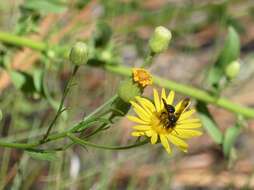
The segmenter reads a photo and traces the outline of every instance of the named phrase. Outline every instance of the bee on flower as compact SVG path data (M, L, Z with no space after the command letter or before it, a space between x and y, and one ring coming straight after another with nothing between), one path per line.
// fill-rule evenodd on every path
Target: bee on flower
M167 97L164 87L159 98L158 90L154 89L154 100L153 102L148 99L139 96L135 98L135 101L130 101L133 108L137 115L138 116L127 116L128 119L138 124L132 127L135 131L132 132L132 136L140 137L141 136L146 136L150 138L151 144L155 144L160 142L168 153L171 154L172 152L171 144L173 144L177 147L184 152L187 152L188 144L184 141L190 138L202 135L202 132L197 129L202 126L200 120L197 118L193 118L192 116L195 112L194 108L189 109L190 102L189 98L185 98L174 106L174 98L175 94L172 90Z

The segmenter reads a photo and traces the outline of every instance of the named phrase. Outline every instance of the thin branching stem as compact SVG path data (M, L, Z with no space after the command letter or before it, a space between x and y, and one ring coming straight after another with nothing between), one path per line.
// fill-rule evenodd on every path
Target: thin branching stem
M135 143L130 145L122 146L117 146L103 145L95 144L88 141L83 140L70 133L67 134L67 135L71 140L77 144L79 144L83 146L90 146L95 148L111 150L121 150L128 149L136 147L141 146L148 143L149 142L148 139L144 140L140 142Z
M42 142L46 141L49 135L51 130L52 130L52 128L61 114L65 109L63 107L65 99L67 95L70 90L70 88L72 84L73 79L74 77L77 72L78 68L78 66L75 66L71 75L64 89L62 97L60 103L59 107L56 114L54 118L50 124L47 131L43 137Z

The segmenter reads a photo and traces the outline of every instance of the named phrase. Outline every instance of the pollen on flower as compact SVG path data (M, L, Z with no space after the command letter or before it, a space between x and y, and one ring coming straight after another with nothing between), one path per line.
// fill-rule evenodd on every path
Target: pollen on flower
M132 69L133 77L134 82L136 82L142 86L142 87L146 87L147 85L151 85L152 83L152 77L150 73L146 70L141 68L134 68Z

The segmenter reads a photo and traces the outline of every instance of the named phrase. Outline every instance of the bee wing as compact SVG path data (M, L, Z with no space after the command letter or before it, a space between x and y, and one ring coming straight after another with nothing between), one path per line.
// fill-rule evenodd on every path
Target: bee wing
M164 108L167 109L167 104L165 99L163 97L162 99L164 106Z
M190 99L191 98L187 97L183 99L178 109L176 110L175 115L177 118L178 119L182 113L189 104L190 103Z

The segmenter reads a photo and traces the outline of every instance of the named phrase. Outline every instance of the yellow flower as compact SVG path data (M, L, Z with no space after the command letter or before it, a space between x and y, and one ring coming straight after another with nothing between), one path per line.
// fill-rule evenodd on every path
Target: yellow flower
M150 138L151 144L155 144L159 141L170 155L172 151L170 144L171 143L178 147L181 151L187 152L188 144L184 140L197 136L199 136L203 133L197 129L202 126L199 119L191 117L195 111L194 109L188 109L190 104L189 99L181 100L174 108L173 104L175 92L171 91L167 97L163 87L161 94L160 98L158 92L155 88L154 91L154 102L142 97L136 97L136 101L131 101L132 106L138 117L134 116L127 116L129 120L130 120L138 124L133 126L134 132L132 132L132 136L146 136ZM167 105L172 105L168 107L175 109L172 116L172 114L169 116L166 108L164 107ZM170 122L170 117L173 117L174 122Z
M143 87L148 86L146 85L151 85L152 83L152 77L150 73L146 70L141 68L133 68L132 70L133 76L133 80L138 83Z

